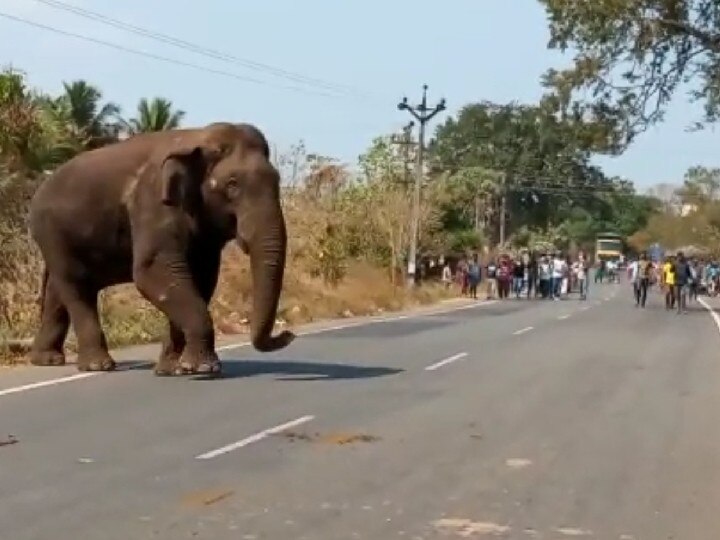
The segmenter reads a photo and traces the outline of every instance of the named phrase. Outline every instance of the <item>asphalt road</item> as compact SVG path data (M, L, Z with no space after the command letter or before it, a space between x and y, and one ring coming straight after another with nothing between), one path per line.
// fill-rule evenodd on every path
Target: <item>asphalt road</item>
M246 347L223 350L228 375L219 381L153 377L145 366L83 378L71 367L0 372L0 443L12 434L17 442L0 446L0 537L9 540L269 539L296 540L482 538L540 539L579 538L638 540L715 540L720 527L720 428L716 419L720 404L719 324L704 307L695 304L687 316L667 312L654 294L646 311L634 308L627 285L592 287L589 301L507 301L371 323L307 333L279 354L261 355ZM123 359L147 360L148 347L122 352Z

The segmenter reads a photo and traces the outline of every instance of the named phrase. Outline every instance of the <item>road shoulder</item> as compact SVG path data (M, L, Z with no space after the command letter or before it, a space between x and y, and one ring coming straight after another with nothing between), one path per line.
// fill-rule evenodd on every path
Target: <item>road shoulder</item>
M460 297L421 306L414 306L408 309L383 313L372 316L363 316L323 320L291 327L291 330L300 336L325 332L356 326L375 324L406 318L437 314L487 305L493 303L484 300L478 301ZM84 375L76 370L75 355L68 354L68 364L60 367L40 367L23 364L12 366L0 366L0 393L19 386L41 384L58 379ZM110 351L120 370L130 369L139 363L153 362L159 351L157 342L116 348ZM248 334L217 336L216 348L220 351L249 345Z

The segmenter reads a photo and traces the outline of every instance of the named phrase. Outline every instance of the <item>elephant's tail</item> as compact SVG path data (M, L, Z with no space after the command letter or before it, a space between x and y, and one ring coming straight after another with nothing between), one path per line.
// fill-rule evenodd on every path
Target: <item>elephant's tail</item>
M38 301L40 309L40 318L42 319L43 316L45 300L49 275L46 264L43 269L41 280L40 289L37 302Z

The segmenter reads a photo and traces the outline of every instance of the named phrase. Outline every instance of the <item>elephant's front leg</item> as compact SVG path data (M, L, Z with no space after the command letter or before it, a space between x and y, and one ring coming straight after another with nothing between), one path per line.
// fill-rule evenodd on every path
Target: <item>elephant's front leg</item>
M219 274L221 258L221 249L205 250L201 253L197 253L192 256L190 262L192 277L194 283L204 301L209 304L216 288ZM184 350L186 342L183 330L170 320L168 332L163 341L161 353L155 366L155 374L161 376L175 375L183 372L179 365L179 360Z
M185 344L176 365L175 373L181 371L191 373L219 373L220 365L215 349L215 340L213 323L208 310L208 305L196 287L188 263L181 259L172 259L160 256L139 257L134 268L134 280L138 289L144 296L167 316L171 323L184 334ZM177 349L178 339L169 349L173 351ZM170 342L174 340L171 327Z
M179 361L185 347L185 337L182 329L170 320L168 320L168 331L162 342L162 348L154 369L155 374L159 376L168 376L183 373L179 366Z

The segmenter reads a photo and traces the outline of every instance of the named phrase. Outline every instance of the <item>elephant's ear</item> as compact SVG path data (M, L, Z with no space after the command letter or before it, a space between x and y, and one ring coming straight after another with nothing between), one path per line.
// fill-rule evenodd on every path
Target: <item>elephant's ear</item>
M199 192L200 186L205 176L206 168L204 153L202 147L196 147L190 150L176 151L166 157L162 163L160 181L162 202L166 205L173 206L182 206L188 203L193 193Z

